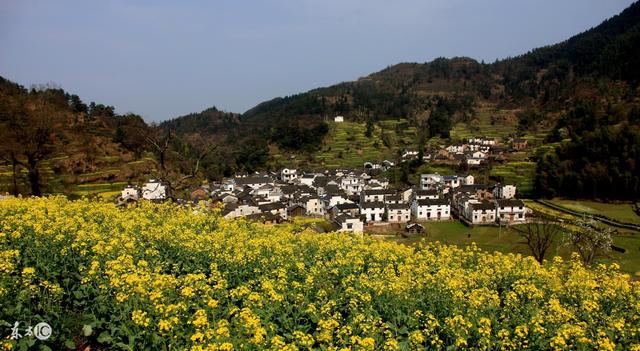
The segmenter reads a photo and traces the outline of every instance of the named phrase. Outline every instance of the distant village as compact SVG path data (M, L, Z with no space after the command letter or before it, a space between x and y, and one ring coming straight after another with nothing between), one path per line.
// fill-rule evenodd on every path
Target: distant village
M191 192L188 200L195 203L205 201L222 206L222 215L228 219L241 217L266 223L279 223L297 216L308 216L324 218L331 222L336 231L360 233L371 227L393 224L404 226L406 232L423 232L423 222L459 220L468 225L503 225L526 222L528 210L522 200L516 199L516 186L508 184L475 184L473 175L455 175L421 174L420 185L396 189L390 188L388 179L379 176L380 171L365 164L362 170L343 169L305 172L285 167L278 172L245 174L195 188ZM162 201L166 199L166 188L160 181L152 180L140 187L127 186L117 201L122 204L141 200Z

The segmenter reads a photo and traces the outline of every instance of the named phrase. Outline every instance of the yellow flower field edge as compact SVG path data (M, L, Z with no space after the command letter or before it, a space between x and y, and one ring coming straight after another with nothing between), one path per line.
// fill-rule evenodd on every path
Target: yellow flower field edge
M159 350L284 350L350 350L470 349L487 350L566 349L589 350L640 350L640 287L614 265L584 269L577 260L563 262L558 259L541 266L534 259L518 255L483 252L474 247L465 249L437 244L410 247L338 234L294 233L287 229L221 219L218 211L167 204L120 209L111 204L53 197L0 200L0 349L28 349L61 350L68 349ZM10 339L11 327L17 321L32 325L43 321L52 325L52 337L44 341L32 338Z

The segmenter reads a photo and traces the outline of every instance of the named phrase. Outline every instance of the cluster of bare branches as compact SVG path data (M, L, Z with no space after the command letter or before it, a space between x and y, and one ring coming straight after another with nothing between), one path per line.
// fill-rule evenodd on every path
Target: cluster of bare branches
M199 134L192 134L180 136L169 129L153 128L145 138L155 156L155 161L157 178L166 186L168 198L175 199L176 193L189 185L189 181L195 178L200 170L204 158L212 154L218 148L218 144L210 137L203 136Z

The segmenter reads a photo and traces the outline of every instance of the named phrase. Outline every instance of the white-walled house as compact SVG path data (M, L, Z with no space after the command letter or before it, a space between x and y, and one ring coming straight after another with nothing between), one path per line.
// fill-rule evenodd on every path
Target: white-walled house
M140 191L137 187L131 185L127 185L121 192L121 196L124 200L124 198L128 198L138 200Z
M408 204L404 204L400 203L400 204L386 204L387 210L387 221L391 223L405 223L411 220L411 210Z
M340 204L351 202L346 194L338 193L332 193L330 194L325 194L322 199L324 203L325 208L329 208L334 206Z
M414 199L416 200L437 199L439 198L439 194L437 190L433 189L426 189L424 190L417 190L413 193L415 194Z
M240 205L236 204L228 204L223 211L223 218L234 218L241 217L261 213L260 209L256 206L244 204Z
M309 215L325 216L325 205L323 200L317 197L305 197L300 201L300 205L306 209L306 213Z
M360 192L360 201L363 202L384 202L385 196L389 191L381 189L374 189L372 190L364 190Z
M261 213L270 213L276 215L278 215L284 219L288 219L287 205L281 202L275 202L271 203L260 205L258 207Z
M339 187L344 190L349 194L354 194L359 192L363 190L364 184L360 178L354 175L345 175L339 180L340 182Z
M483 201L485 202L468 203L466 207L465 206L464 216L467 220L473 224L493 224L496 220L496 207L495 203L491 202Z
M343 213L335 217L334 221L338 227L338 232L345 232L362 233L364 230L364 223L360 217L353 216Z
M162 200L166 199L167 194L166 193L166 186L159 181L153 179L148 182L144 184L141 190L142 198L149 200Z
M490 146L496 145L497 141L493 138L481 137L473 137L468 139L468 143L470 144L474 144Z
M436 188L437 185L443 183L443 176L440 176L442 175L435 173L437 174L421 174L420 185L421 189L432 189Z
M316 174L312 174L306 173L308 174L303 174L302 176L298 178L301 184L308 185L306 186L312 187L313 185L313 183L317 175Z
M461 143L456 143L446 147L446 150L450 153L462 153L464 150L464 145Z
M516 190L517 190L515 185L505 185L497 184L493 190L493 194L495 198L500 199L509 199L514 198L516 194Z
M335 116L334 118L334 122L335 122L339 123L344 122L344 117L342 116Z
M295 169L283 168L281 171L281 179L286 182L289 182L294 180L298 178L297 170Z
M496 201L497 221L504 223L524 222L526 219L526 208L522 200L512 199L498 199Z
M363 216L365 216L367 222L381 222L383 219L385 211L385 206L383 202L365 202L360 204L360 211Z
M445 199L426 199L424 200L415 200L412 205L412 213L413 217L417 220L449 220L451 217L451 207L449 201Z
M258 189L266 185L275 184L271 178L263 176L247 176L245 177L238 177L234 178L234 188L238 190L242 190L246 187L249 187L253 189Z

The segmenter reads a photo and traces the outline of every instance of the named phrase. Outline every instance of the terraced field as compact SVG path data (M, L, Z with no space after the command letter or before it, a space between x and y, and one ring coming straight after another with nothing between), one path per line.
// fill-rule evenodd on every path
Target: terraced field
M536 163L534 162L520 161L522 162L509 162L502 164L493 166L490 172L490 176L499 177L503 178L503 183L508 184L516 184L519 196L528 196L532 193L535 175Z
M288 166L300 166L333 168L340 167L362 167L363 163L367 161L379 162L387 159L396 160L399 152L405 149L417 150L417 131L415 127L410 127L405 119L382 121L376 124L371 137L365 137L366 123L347 122L337 123L329 121L330 131L324 141L320 151L315 153L310 159L295 154L293 158L277 149L272 149L272 156L278 163Z
M117 195L128 182L124 180L135 181L141 181L150 177L149 155L139 160L126 161L116 156L103 156L96 159L98 169L78 174L59 174L54 171L56 162L69 158L69 156L56 157L42 163L40 170L44 193L62 193L75 198L95 195L107 198ZM0 193L8 192L12 187L12 174L10 166L0 166ZM21 192L28 193L27 173L26 169L21 169L19 176L19 188Z

